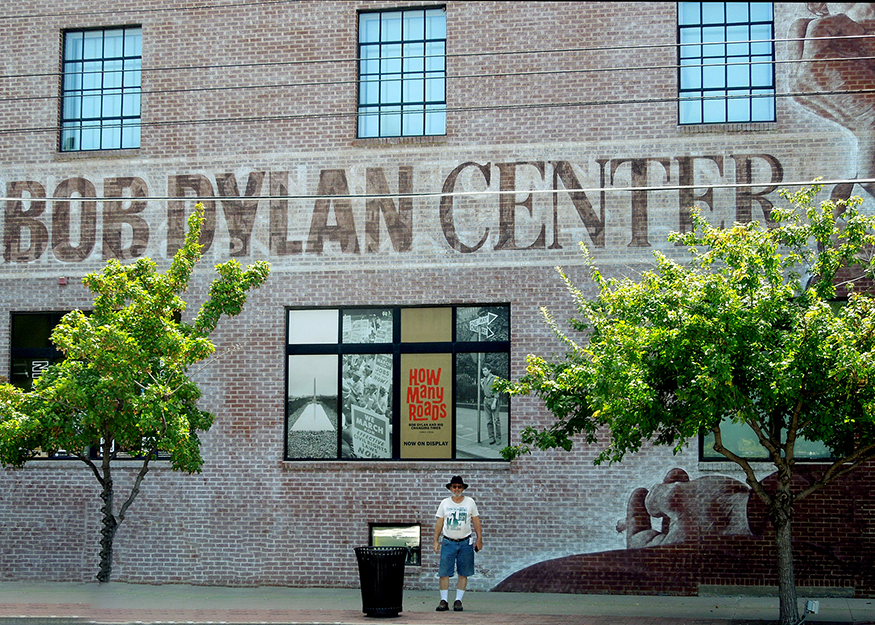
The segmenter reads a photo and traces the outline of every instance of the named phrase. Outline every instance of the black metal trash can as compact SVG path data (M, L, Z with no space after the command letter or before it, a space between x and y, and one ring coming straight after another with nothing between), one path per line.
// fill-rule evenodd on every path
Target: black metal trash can
M355 551L359 567L363 612L368 616L395 617L402 611L404 572L408 551L407 547L356 547Z

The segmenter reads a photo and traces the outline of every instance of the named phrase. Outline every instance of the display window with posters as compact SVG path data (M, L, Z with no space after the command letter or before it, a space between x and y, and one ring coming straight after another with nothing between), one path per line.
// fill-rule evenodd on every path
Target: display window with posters
M509 404L506 396L493 390L495 379L509 377L510 309L507 304L421 307L361 307L287 310L285 459L290 460L439 460L444 459L501 460L500 450L508 444Z

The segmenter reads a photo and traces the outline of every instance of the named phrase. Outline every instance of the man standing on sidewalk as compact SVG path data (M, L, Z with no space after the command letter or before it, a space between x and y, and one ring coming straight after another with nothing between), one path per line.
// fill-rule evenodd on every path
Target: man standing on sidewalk
M456 611L463 611L462 600L467 584L467 578L474 574L474 552L483 548L481 526L477 506L473 499L464 495L464 490L468 487L460 476L454 476L446 486L453 495L442 500L436 514L437 519L435 528L433 549L435 553L440 553L439 584L441 599L436 611L445 611L449 609L448 601L449 579L454 573L458 573L456 596L453 608Z

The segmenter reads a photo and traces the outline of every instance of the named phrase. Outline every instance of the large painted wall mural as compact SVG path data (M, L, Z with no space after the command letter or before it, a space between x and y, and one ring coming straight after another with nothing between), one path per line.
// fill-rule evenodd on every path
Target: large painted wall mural
M765 507L744 483L726 476L708 474L692 480L686 470L670 467L661 483L633 486L623 517L617 523L616 530L625 535L626 549L577 555L547 560L520 570L497 585L496 590L513 591L594 592L633 593L642 586L669 594L698 594L698 586L710 578L718 580L736 579L739 585L760 586L776 585L772 531ZM860 37L875 34L875 5L868 3L840 4L806 3L810 16L796 20L790 28L790 90L797 93L793 100L808 111L837 124L854 135L852 178L869 195L875 198L875 46L875 40ZM793 533L797 585L806 586L825 584L850 587L872 587L873 554L859 547L861 513L855 500L872 491L872 478L864 473L851 480L843 480L798 507ZM854 183L844 183L830 189L831 197L848 197L857 190ZM814 464L799 480L814 480L818 469ZM774 159L775 173L784 168ZM753 218L739 209L738 217Z
M787 37L793 40L790 45L790 90L795 93L794 100L815 114L838 124L852 133L857 141L855 178L875 180L875 92L871 91L875 83L875 40L866 37L875 34L875 6L871 3L805 3L812 17L798 19L792 25ZM875 182L860 183L870 195L875 195Z

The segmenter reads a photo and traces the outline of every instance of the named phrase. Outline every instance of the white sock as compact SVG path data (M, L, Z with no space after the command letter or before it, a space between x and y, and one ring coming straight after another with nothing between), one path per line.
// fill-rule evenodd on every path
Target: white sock
M440 592L441 600L446 601L448 600L448 590L440 590Z
M457 589L456 592L456 600L462 601L461 600L465 594L465 590Z

